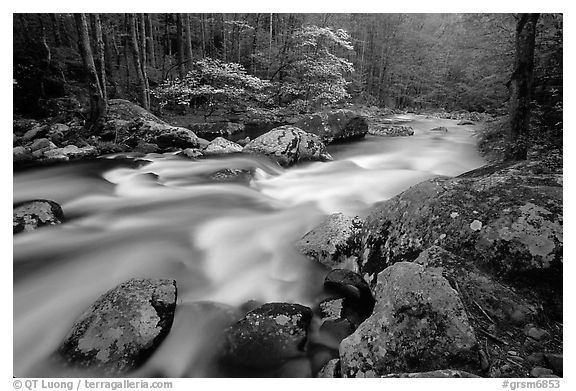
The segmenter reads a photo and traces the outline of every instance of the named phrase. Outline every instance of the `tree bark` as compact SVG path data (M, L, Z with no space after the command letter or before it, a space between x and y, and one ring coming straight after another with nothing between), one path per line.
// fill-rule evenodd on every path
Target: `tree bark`
M90 100L90 112L88 120L90 125L87 127L97 133L100 131L104 124L107 108L107 104L100 87L100 82L93 58L88 31L88 26L85 14L74 14L75 20L79 35L79 46L85 69L88 76L88 85Z
M146 14L147 38L147 47L149 52L149 56L150 65L154 68L156 68L155 44L154 39L154 26L152 20L151 14Z
M142 75L143 79L144 87L144 91L143 95L145 98L145 103L144 107L148 110L150 109L150 91L147 70L147 44L145 22L145 14L140 14L140 26L141 58Z
M103 39L101 19L100 20L100 15L96 13L97 14L92 14L94 23L95 33L95 38L96 58L95 65L96 63L99 78L99 82L103 98L107 101L106 78L105 51L105 47Z
M140 57L140 53L136 29L137 25L137 19L135 14L128 14L128 22L130 41L130 46L134 63L135 71L138 84L140 88L140 103L145 109L149 109L149 106L147 96L146 85L144 79Z
M177 59L179 72L179 76L182 80L185 77L186 73L184 56L183 33L183 20L182 14L177 14L176 22L177 28L176 35L177 51Z
M506 160L523 160L527 159L528 138L530 118L530 105L533 93L533 80L534 58L536 27L538 20L540 14L520 14L518 20L516 29L515 52L516 50L514 69L508 85L510 93L509 108L509 122L508 144L506 154Z
M187 69L190 70L191 68L193 56L192 45L192 35L190 21L190 16L189 14L185 14L184 22L185 26L185 45L186 51Z

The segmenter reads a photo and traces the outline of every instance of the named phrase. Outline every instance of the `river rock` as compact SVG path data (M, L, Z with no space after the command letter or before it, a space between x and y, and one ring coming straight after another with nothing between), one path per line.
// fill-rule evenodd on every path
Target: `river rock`
M306 116L295 123L295 126L307 132L318 135L322 141L326 144L337 141L342 141L361 138L365 136L368 131L368 123L365 118L357 114L350 110L344 109L339 109L332 111L314 114Z
M404 125L394 125L382 124L379 123L375 124L371 124L371 125L368 131L369 134L377 136L386 136L391 137L406 136L410 136L414 135L414 131L412 127Z
M480 318L484 317L483 310L498 325L510 324L515 325L522 325L533 317L537 315L536 305L532 303L509 287L505 286L492 276L483 272L471 261L457 256L435 245L420 253L414 262L433 270L438 270L451 284L466 293L461 299L469 310Z
M551 369L542 367L535 367L530 371L530 376L536 378L545 378L553 376L553 372Z
M470 325L462 303L456 292L440 273L427 270L423 267L414 263L400 262L389 267L378 275L378 282L374 288L376 303L373 313L352 335L342 341L339 349L343 377L375 377L394 373L415 372L425 372L449 367L468 371L478 369L478 348L474 332Z
M16 163L28 161L33 159L32 153L31 153L30 149L22 146L15 146L17 147L13 147L13 162Z
M13 131L16 135L21 136L23 135L30 130L34 128L40 127L40 123L36 120L32 119L19 118L21 119L14 119L13 122Z
M218 122L216 123L193 123L188 125L187 128L191 130L199 137L209 140L213 140L218 137L223 137L228 138L244 131L244 125L239 123L225 122Z
M274 159L282 166L287 167L302 161L321 161L332 160L332 158L328 153L324 144L315 134L308 133L297 127L287 125L276 128L253 140L244 147L244 152L264 154Z
M25 231L31 231L43 226L60 224L63 221L64 217L62 209L56 202L49 200L32 200L14 205L13 212L13 234L19 233Z
M22 140L23 142L27 142L33 140L37 138L42 138L47 136L49 131L49 127L46 125L41 125L43 126L38 126L33 128L28 131L22 136Z
M316 376L318 378L339 378L341 377L340 370L340 360L338 359L332 359L326 363L318 373Z
M108 99L107 118L108 121L112 120L133 121L139 119L142 121L148 121L167 125L165 122L140 106L127 100L119 99Z
M243 147L237 144L222 137L217 137L208 144L204 151L205 154L223 154L238 153L243 151Z
M334 269L325 276L324 286L327 291L334 293L344 298L342 316L350 320L356 327L368 317L372 314L375 301L369 286L360 275L351 271L343 269Z
M190 130L186 128L172 126L167 124L150 121L144 121L139 125L137 132L141 140L151 143L157 144L161 148L191 148L198 147L199 145L198 137Z
M562 175L555 167L557 163L548 166L545 158L537 162L531 161L483 167L454 178L439 177L418 184L391 199L378 204L374 207L365 220L362 237L361 274L373 277L388 266L399 261L413 261L421 251L433 245L438 245L454 254L472 262L491 275L518 279L522 276L534 276L529 289L539 287L550 293L553 307L561 305L563 233L563 200Z
M209 175L209 179L218 182L230 182L243 183L248 184L252 178L252 174L251 170L243 169L230 168L226 168L217 171Z
M302 254L320 263L330 269L346 269L357 272L359 268L357 263L358 257L358 251L361 240L362 221L357 217L348 217L341 213L337 213L329 216L322 222L305 235L302 239L297 242L297 247Z
M448 131L448 129L446 127L442 126L438 127L436 127L429 130L432 132L440 132L447 133Z
M89 368L107 375L122 375L140 366L158 346L170 330L173 321L176 304L176 284L175 280L159 279L131 279L112 289L103 295L79 317L57 351L71 366Z
M471 121L467 120L462 120L457 123L457 125L475 125L475 123Z
M222 351L222 361L228 365L235 367L245 367L255 369L270 369L281 365L288 360L300 357L304 354L303 350L312 316L311 309L302 305L285 303L267 303L249 312L240 320L226 330L224 344Z
M98 154L98 150L93 146L88 146L80 148L75 145L69 145L62 148L58 148L46 150L43 154L44 160L51 161L62 161L73 160L96 156Z
M57 146L52 143L49 139L45 138L38 138L40 139L35 139L31 145L30 146L31 151L34 152L39 151L44 152L44 151L57 148Z

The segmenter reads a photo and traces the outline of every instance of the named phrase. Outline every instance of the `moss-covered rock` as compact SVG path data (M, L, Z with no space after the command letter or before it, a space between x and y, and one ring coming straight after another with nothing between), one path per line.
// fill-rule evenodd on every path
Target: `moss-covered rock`
M226 330L224 344L222 351L222 362L229 366L240 368L263 369L269 369L280 366L287 361L304 355L304 347L307 337L307 333L312 317L311 309L302 305L285 303L267 303L249 312L240 320Z
M368 131L368 123L365 118L350 110L344 109L333 110L333 111L318 113L306 116L295 123L295 126L305 131L319 136L322 141L327 144L333 142L343 141L361 138L365 136Z
M282 166L287 167L302 161L321 161L332 160L320 138L314 134L308 133L297 127L287 125L276 128L257 138L249 142L244 148L244 152L263 154L272 158Z
M175 281L162 279L131 279L112 289L103 295L78 318L57 352L72 367L86 368L109 376L122 375L140 366L157 347L170 330L174 316L177 294Z
M362 237L361 273L372 277L388 266L399 261L413 261L421 251L433 245L438 245L451 252L475 263L492 274L515 278L527 273L545 273L557 277L561 277L563 240L562 235L562 174L544 161L528 162L483 167L455 178L440 177L423 182L389 200L376 205L365 221Z
M357 272L358 270L358 251L361 239L362 221L357 217L350 217L346 216L341 213L337 213L329 216L297 242L297 247L302 254L320 263L330 269L346 269Z
M376 301L373 314L350 336L342 341L339 349L343 377L376 377L393 373L414 372L423 372L447 368L467 370L477 370L479 365L476 338L458 294L440 273L428 270L414 263L401 262L389 267L379 274L377 284L374 289Z
M43 226L60 224L64 218L63 212L61 206L55 202L50 200L32 200L14 205L13 212L13 235L25 231L31 231Z

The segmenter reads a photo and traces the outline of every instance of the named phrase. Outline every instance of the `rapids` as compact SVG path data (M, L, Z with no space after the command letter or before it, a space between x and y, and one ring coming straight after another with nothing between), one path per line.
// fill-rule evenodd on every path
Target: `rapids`
M205 376L211 372L201 364L210 327L192 322L182 309L196 301L213 301L237 307L250 300L263 302L284 301L314 306L322 296L322 282L327 271L294 251L293 244L327 215L336 212L364 216L372 203L392 197L418 182L439 175L454 176L485 164L476 151L473 126L457 126L454 120L425 119L419 116L399 116L395 119L412 126L416 134L410 137L378 137L368 135L360 141L328 146L335 161L322 163L307 163L285 170L263 157L239 155L193 161L168 154L153 154L138 158L108 156L89 162L74 163L14 173L13 202L42 198L53 200L61 204L67 221L63 224L13 236L14 284L13 288L14 374L19 377L48 376L44 364L70 329L75 319L103 293L125 280L138 277L174 278L178 285L178 305L172 332L138 374L142 376ZM249 169L255 173L250 183L212 181L208 175L224 168ZM449 131L441 134L427 131L437 126L446 126ZM50 376L59 376L58 369L51 368Z

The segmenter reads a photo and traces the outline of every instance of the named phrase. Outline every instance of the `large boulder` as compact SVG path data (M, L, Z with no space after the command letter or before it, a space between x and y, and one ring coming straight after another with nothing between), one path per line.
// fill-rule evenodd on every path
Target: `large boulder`
M139 119L143 121L150 121L152 122L166 124L165 122L145 109L138 105L127 100L119 99L111 99L108 101L107 120L114 120L131 121Z
M307 333L312 317L311 309L302 305L285 303L267 303L249 312L240 320L226 330L222 352L222 361L227 365L234 367L257 369L269 369L280 366L287 361L305 355L303 350L307 337Z
M360 236L362 228L362 221L357 217L348 217L341 213L337 213L329 216L297 242L297 247L302 254L320 263L330 269L348 269L355 272L358 272L358 250L360 242Z
M175 280L159 279L131 279L121 284L104 294L78 318L58 349L58 353L70 366L89 369L108 376L122 375L137 368L150 356L167 334L172 325L176 304L176 284Z
M202 151L206 154L211 154L216 155L223 154L238 153L243 151L243 147L237 144L222 137L217 137L209 143L207 147Z
M172 126L154 122L146 121L139 128L138 132L141 136L141 140L158 145L161 148L193 148L199 146L199 141L197 136L190 130L186 128Z
M505 286L493 277L482 271L474 263L453 254L438 246L433 246L420 253L414 262L432 270L438 271L462 292L466 292L461 298L465 305L473 314L482 319L487 316L499 327L504 327L524 324L536 315L536 305L509 287Z
M342 341L340 348L341 369L343 377L375 377L394 373L421 372L450 368L472 371L478 370L478 348L474 332L470 325L462 303L457 293L440 273L427 270L423 267L414 263L400 262L386 269L379 274L377 284L374 289L376 301L373 313L352 335Z
M31 160L33 159L32 153L30 149L22 146L15 146L17 147L13 147L13 163L19 163Z
M337 110L309 115L304 117L295 123L295 126L307 132L318 135L323 142L327 144L333 142L355 139L364 137L368 131L368 123L365 118L350 110L344 109Z
M239 123L225 122L218 122L214 123L193 123L188 125L187 128L193 131L197 136L208 140L212 140L218 137L230 138L231 136L235 135L244 131L244 125Z
M561 291L563 237L562 233L563 211L562 173L556 169L558 162L548 162L544 159L539 162L532 161L483 167L454 178L441 177L422 182L391 199L376 205L365 220L362 241L361 271L365 278L371 278L391 264L400 261L414 261L421 251L433 245L437 245L475 264L492 275L513 279L533 277L533 286Z
M276 128L257 138L249 142L244 148L245 152L264 154L274 159L282 166L287 167L301 161L321 161L332 160L332 158L326 150L325 146L318 136L306 132L299 128L294 126L287 125Z
M15 204L13 208L13 235L25 231L31 231L43 226L54 225L60 224L63 221L64 217L62 209L56 202L48 200L33 200Z

